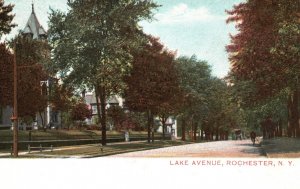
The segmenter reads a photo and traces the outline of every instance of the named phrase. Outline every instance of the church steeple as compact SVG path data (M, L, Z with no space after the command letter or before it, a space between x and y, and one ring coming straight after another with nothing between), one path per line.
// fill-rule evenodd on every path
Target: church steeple
M34 39L46 39L47 35L46 31L45 30L41 24L39 22L36 16L34 8L34 4L32 0L32 12L25 27L23 31L23 34L31 36Z
M34 4L32 0L32 12L34 15Z

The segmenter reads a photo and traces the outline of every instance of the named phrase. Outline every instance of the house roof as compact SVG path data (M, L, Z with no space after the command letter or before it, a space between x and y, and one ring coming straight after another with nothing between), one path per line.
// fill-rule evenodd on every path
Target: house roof
M34 8L34 4L32 4L32 12L23 31L24 34L32 34L33 39L38 39L41 37L39 36L43 36L47 35L47 33L43 27L39 22L35 13Z
M85 100L87 104L96 104L96 98L94 93L92 94L86 94L85 96ZM112 95L114 96L109 97L106 102L108 104L120 104L120 100L116 97L118 96Z

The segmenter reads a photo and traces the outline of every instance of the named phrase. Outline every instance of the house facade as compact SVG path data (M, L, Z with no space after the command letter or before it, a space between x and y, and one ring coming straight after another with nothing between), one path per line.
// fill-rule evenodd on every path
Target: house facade
M94 93L88 93L84 95L85 102L88 106L89 108L92 112L92 116L91 118L86 120L87 124L91 125L92 124L96 124L97 122L97 105L96 98ZM124 102L122 98L116 95L113 95L107 99L106 104L106 108L108 108L112 106L118 106L123 107L123 104Z
M92 112L92 117L91 119L87 119L86 122L89 125L98 123L97 122L97 118L98 120L97 113L97 107L96 98L94 93L87 93L89 94L84 94L83 97L85 99L85 103L88 105ZM173 117L169 117L166 122L166 124L165 133L171 135L175 137L177 137L177 120ZM124 99L116 95L114 95L107 99L106 106L106 108L108 108L112 106L117 106L124 107ZM164 131L163 130L162 126L159 126L156 132L162 133ZM161 124L158 118L154 120L157 124L157 125L161 125ZM109 128L112 129L113 129L113 125L112 125L108 123Z

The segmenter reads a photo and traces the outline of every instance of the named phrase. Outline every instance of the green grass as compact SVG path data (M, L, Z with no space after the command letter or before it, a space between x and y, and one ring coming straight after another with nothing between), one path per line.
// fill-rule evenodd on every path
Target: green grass
M43 140L57 140L76 139L97 139L101 138L101 131L83 130L49 130L45 131L39 130L35 130L31 131L31 136L32 141ZM4 142L7 141L12 141L13 133L13 131L9 130L3 130L1 131L0 132L0 141ZM24 131L20 130L18 135L19 141L28 141L29 139L29 133L30 131ZM124 137L124 133L123 132L111 131L107 131L107 137L110 138L115 138ZM140 132L132 131L134 132L130 132L130 137L143 137L147 136L147 132ZM155 134L155 136L161 136L161 134Z
M114 144L108 145L103 147L103 151L101 151L101 147L99 144L95 144L75 146L71 146L54 149L53 153L49 151L40 152L36 151L29 154L19 156L21 157L19 158L62 158L78 156L83 157L98 157L111 155L129 152L154 149L166 147L182 145L186 144L190 144L192 142L174 141L156 141L153 143L142 142L134 143L130 143Z

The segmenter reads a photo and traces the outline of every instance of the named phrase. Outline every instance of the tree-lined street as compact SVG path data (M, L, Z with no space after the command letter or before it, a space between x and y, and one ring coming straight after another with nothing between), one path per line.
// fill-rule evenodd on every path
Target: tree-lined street
M150 150L139 152L134 152L115 155L111 157L128 157L132 158L137 157L157 158L164 157L203 157L210 158L208 157L217 158L241 158L246 157L253 158L266 157L262 148L258 144L254 146L251 144L249 140L240 140L236 141L222 141L203 143L199 143L180 146L170 147L158 149Z
M13 0L0 0L0 46L0 129L8 130L14 122L13 136L11 142L14 152L14 157L18 157L18 130L40 130L46 133L49 128L70 133L74 131L101 132L97 137L104 148L108 141L107 133L117 132L120 140L130 141L130 135L135 132L147 133L147 145L156 143L155 136L162 134L162 141L172 140L196 143L188 146L158 150L157 153L147 152L145 156L236 156L258 157L263 153L260 147L248 145L250 133L254 132L266 142L276 137L298 138L300 134L299 115L299 81L300 24L299 20L300 4L292 0L252 0L231 2L229 10L227 4L220 5L213 11L222 11L227 17L226 24L236 26L236 30L228 36L231 40L226 44L227 60L224 56L222 62L231 66L226 77L214 76L215 66L208 60L195 54L199 51L215 55L219 55L212 47L208 53L205 44L196 44L193 55L179 53L182 49L171 49L158 34L145 32L145 22L168 22L168 24L182 24L181 29L188 25L205 25L207 19L212 26L222 20L225 25L224 17L212 13L205 2L198 2L200 7L194 8L187 1L166 11L159 1L122 0L102 1L93 1L69 0L65 2L66 9L49 8L47 27L43 26L39 21L37 12L33 1L27 23L13 36L6 38L17 25L14 21L14 5L5 2L19 3ZM173 41L185 44L191 39L184 37ZM198 33L193 38L205 40L208 36ZM173 15L174 23L167 19L166 13ZM174 37L182 35L176 31ZM164 27L156 27L160 30Z

